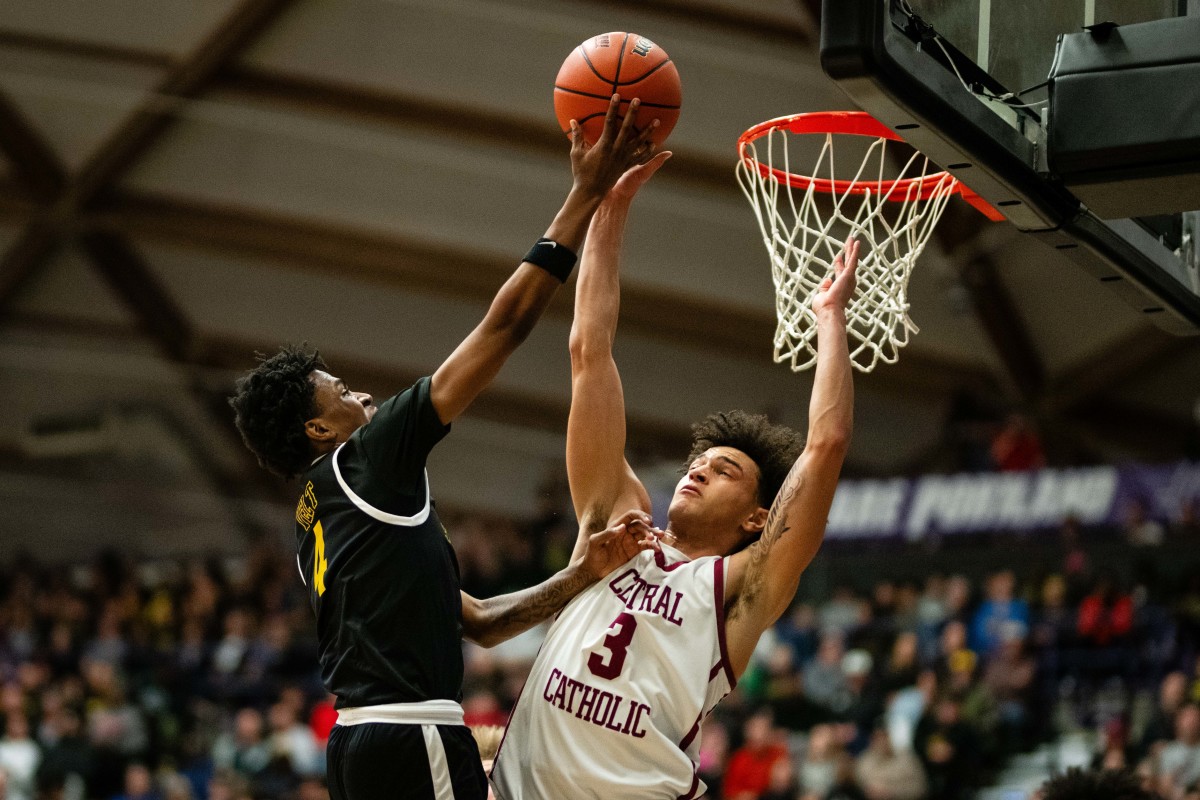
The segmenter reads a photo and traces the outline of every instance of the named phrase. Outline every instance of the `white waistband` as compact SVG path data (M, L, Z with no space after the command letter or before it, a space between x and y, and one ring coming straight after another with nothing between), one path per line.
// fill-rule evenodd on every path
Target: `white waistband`
M413 703L396 703L339 709L336 724L346 726L370 723L432 725L464 725L463 709L459 703L449 700L432 700Z

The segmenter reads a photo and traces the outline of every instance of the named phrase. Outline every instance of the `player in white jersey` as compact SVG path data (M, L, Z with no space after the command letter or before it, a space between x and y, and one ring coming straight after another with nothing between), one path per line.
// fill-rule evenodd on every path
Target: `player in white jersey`
M853 394L844 307L854 292L858 242L849 239L813 303L819 353L811 398L807 442L760 416L736 412L713 415L695 427L692 458L671 502L661 553L644 552L572 601L554 622L515 709L491 775L498 800L560 800L564 798L690 800L705 791L696 771L699 725L745 670L760 635L789 607L801 574L818 550L852 428ZM670 155L662 153L646 165L629 170L610 193L591 224L582 259L571 339L573 396L568 428L567 460L572 496L582 533L602 529L629 507L650 511L649 495L624 459L625 427L623 392L612 351L619 306L619 256L628 208L638 189Z

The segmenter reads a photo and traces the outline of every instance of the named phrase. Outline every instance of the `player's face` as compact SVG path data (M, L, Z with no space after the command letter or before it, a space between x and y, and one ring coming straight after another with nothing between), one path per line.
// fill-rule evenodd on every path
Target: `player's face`
M377 409L370 394L350 391L344 381L320 370L315 370L311 376L315 389L315 398L320 422L335 434L335 442L340 443L346 441L353 432L370 421Z
M680 523L687 524L702 523L704 527L737 528L759 508L758 497L759 471L757 465L743 452L734 447L712 447L695 459L677 485L669 511L672 524Z

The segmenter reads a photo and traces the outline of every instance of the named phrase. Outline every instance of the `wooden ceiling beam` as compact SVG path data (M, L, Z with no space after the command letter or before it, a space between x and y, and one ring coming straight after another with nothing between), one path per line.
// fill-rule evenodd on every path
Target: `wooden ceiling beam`
M139 241L149 241L237 258L261 260L276 267L299 269L379 283L402 290L445 294L487 305L515 265L510 258L300 218L207 204L183 198L127 192L113 196L108 204L80 221L84 228L117 232ZM705 348L739 357L761 359L768 356L776 325L772 311L746 308L627 283L622 295L621 328L650 337L691 346L702 340ZM987 390L996 388L990 374L981 367L907 352L898 364L863 378L864 385L883 391L939 392L964 386ZM572 292L561 292L548 313L562 317L572 314ZM445 263L459 264L459 269L445 270Z
M756 9L745 7L734 9L725 4L701 0L596 0L596 4L608 11L615 9L629 9L691 24L700 24L717 30L737 33L755 39L773 41L786 45L805 48L812 45L814 39L813 32L798 19L788 19L781 15L764 13Z
M1029 331L1021 316L1017 303L999 275L995 262L985 254L965 261L961 268L962 281L974 310L989 340L1005 366L1008 376L1026 405L1034 405L1041 397L1046 381L1045 368Z
M1046 390L1043 405L1051 413L1069 412L1074 407L1086 404L1108 391L1137 380L1169 363L1187 351L1197 347L1197 338L1174 336L1150 326L1143 326L1082 361L1053 380Z
M12 99L0 91L0 150L8 159L13 180L27 192L31 198L42 203L51 202L60 194L66 182L66 172L57 155L18 107Z
M17 106L6 96L0 95L0 150L11 163L15 185L25 197L33 200L40 206L47 206L60 195L66 183L66 170L55 151ZM60 244L57 234L57 219L36 215L26 223L21 233L0 258L0 317L35 273L41 262L57 251Z
M147 95L145 99L95 151L77 173L64 183L43 214L29 223L16 244L0 263L0 319L16 291L47 262L61 245L63 233L69 233L72 219L112 185L132 163L151 147L174 120L179 103L206 90L216 75L243 52L294 0L243 0L186 58L176 63Z
M193 328L185 313L137 251L119 234L110 231L89 230L79 233L78 242L94 267L137 318L143 331L159 346L171 361L188 362L193 340Z

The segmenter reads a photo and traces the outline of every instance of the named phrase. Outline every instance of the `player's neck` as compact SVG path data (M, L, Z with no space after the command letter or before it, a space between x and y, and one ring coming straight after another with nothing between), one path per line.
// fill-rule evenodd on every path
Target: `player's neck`
M691 560L708 556L726 556L730 548L723 548L720 536L706 535L707 532L676 528L669 523L664 533L663 541L668 545L683 553Z

